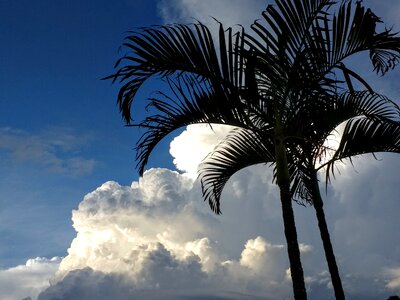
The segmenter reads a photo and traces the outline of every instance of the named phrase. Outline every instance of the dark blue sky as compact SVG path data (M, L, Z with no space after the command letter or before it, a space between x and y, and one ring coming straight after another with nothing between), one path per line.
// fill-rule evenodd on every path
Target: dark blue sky
M116 87L99 79L110 74L114 63L121 53L117 51L126 31L137 26L144 26L161 22L158 18L154 1L135 1L135 5L129 4L129 1L39 1L38 3L30 1L2 1L0 5L0 39L1 43L0 52L1 65L0 72L0 109L1 113L0 127L9 127L36 132L48 127L70 128L79 131L96 131L103 152L117 141L128 139L132 132L123 128L115 103ZM121 140L118 134L123 134ZM133 146L132 141L128 142Z
M122 53L119 48L127 30L137 27L161 23L155 1L82 1L74 0L52 1L0 1L0 127L2 131L0 141L0 244L5 245L0 248L0 267L5 267L25 261L29 257L43 255L49 256L64 255L74 234L69 215L85 194L110 179L129 185L137 176L134 160L134 147L139 133L135 130L124 127L116 105L117 85L99 79L112 73L115 61ZM153 158L151 165L172 167L168 151L162 151ZM86 165L84 171L78 168Z

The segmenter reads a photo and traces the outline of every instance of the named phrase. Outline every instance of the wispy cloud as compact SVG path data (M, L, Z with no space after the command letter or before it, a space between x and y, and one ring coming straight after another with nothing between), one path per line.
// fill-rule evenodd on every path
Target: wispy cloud
M0 151L3 152L3 162L8 161L12 163L27 164L32 164L37 167L46 169L51 172L60 173L75 176L90 174L96 166L96 160L87 158L81 156L80 149L85 147L88 141L88 137L76 134L72 130L61 128L52 128L38 132L30 132L8 127L5 128L0 128Z

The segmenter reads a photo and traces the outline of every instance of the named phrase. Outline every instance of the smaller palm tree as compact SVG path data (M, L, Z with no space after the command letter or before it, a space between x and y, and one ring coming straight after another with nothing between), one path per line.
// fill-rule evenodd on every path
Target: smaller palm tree
M384 97L368 91L348 93L331 100L332 106L325 106L326 111L319 110L319 114L314 114L312 119L307 120L316 125L319 131L310 130L308 138L301 141L296 138L286 143L290 146L289 155L289 168L291 172L292 184L292 196L303 203L310 203L315 209L326 258L335 293L337 299L345 299L344 293L323 209L323 203L318 183L317 172L326 166L327 181L329 178L329 171L333 172L335 162L350 159L357 155L380 152L391 152L400 153L400 110L396 104ZM208 201L213 210L219 212L221 195L225 185L232 175L243 168L260 163L274 164L273 141L267 136L241 129L234 129L214 150L204 161L199 175L201 182L204 196ZM331 158L321 165L320 160L327 150L325 142L330 133L342 122L346 122L339 144Z

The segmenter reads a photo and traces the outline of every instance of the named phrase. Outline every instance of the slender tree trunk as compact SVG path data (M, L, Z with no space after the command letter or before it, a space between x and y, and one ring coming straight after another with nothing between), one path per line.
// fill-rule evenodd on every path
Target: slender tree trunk
M321 237L323 244L326 259L331 277L332 284L334 289L335 296L337 300L344 300L345 298L344 292L336 260L331 242L329 233L323 208L323 203L318 184L317 175L315 172L312 179L314 181L313 198L313 205L315 209L316 214Z
M293 287L294 297L295 300L306 300L307 298L303 270L301 262L300 253L297 237L294 215L292 205L292 199L290 191L290 179L285 146L282 138L278 136L275 140L275 150L277 174L277 181L280 191L284 229L286 239Z

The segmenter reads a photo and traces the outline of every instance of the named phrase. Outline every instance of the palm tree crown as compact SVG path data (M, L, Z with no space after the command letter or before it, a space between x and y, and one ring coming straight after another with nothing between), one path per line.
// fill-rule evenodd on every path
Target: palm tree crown
M376 32L376 24L381 20L369 10L363 7L360 1L342 1L335 14L331 12L334 2L327 0L276 0L276 6L268 6L262 15L264 21L256 21L252 27L256 37L245 33L243 29L237 32L219 25L218 43L214 40L208 28L202 24L161 26L143 29L128 36L124 45L131 51L116 64L117 72L107 78L123 83L117 100L126 124L132 124L131 106L138 90L150 77L159 76L165 80L170 92L160 92L158 96L148 100L149 115L143 120L132 125L146 128L145 132L137 144L138 169L141 175L154 147L168 134L183 126L199 123L232 125L240 128L226 138L226 147L213 153L206 169L201 173L204 195L216 213L220 212L220 194L226 181L238 169L257 162L274 162L276 179L280 191L285 234L287 241L295 299L307 299L291 202L294 191L307 199L307 180L310 176L307 159L313 160L319 144L339 121L351 119L348 132L361 122L356 117L363 116L368 120L382 120L382 130L387 131L388 116L382 111L371 117L368 111L385 100L379 96L371 102L372 108L364 104L376 96L365 80L345 64L346 58L361 52L368 51L375 72L383 74L393 68L400 60L400 39L389 29ZM340 109L350 103L357 103L357 99L362 102L360 110L344 116ZM361 96L355 92L352 83L355 78L367 89ZM325 124L325 119L317 117L331 113L333 108L337 110L336 118ZM257 149L249 159L247 149ZM389 101L388 108L391 114L393 103ZM349 150L342 146L342 154Z

